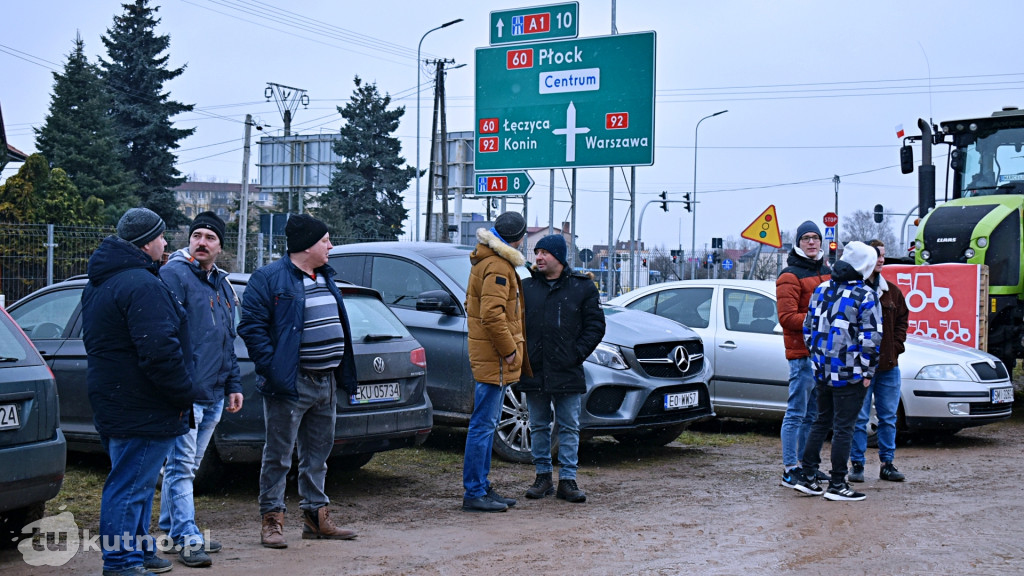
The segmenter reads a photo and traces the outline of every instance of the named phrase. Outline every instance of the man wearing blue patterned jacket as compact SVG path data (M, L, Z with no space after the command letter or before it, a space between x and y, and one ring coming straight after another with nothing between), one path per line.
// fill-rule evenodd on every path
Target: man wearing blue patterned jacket
M821 284L813 293L802 333L814 366L818 413L809 433L803 456L802 478L795 487L798 491L812 495L824 494L825 499L839 501L860 501L866 496L850 489L846 477L854 427L868 387L877 365L882 336L881 308L874 290L864 282L873 272L878 257L875 249L861 242L847 243L843 255L833 268L831 279ZM833 431L829 487L824 491L815 479L820 462L820 452L829 429Z

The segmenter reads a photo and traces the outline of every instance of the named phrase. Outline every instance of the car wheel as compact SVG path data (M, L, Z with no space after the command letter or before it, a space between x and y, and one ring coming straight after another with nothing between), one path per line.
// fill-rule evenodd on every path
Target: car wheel
M517 463L532 463L531 442L529 428L529 413L526 400L526 393L517 391L510 387L506 387L493 444L493 452L500 458L507 461Z
M22 528L28 524L44 518L45 502L39 502L28 506L0 513L0 549L16 547L18 542L29 535L22 535Z
M687 424L684 423L623 434L612 435L619 443L656 447L665 446L678 438L687 428Z
M329 469L349 471L357 470L361 468L371 461L375 453L371 452L369 453L361 453L334 457L329 460L328 465Z

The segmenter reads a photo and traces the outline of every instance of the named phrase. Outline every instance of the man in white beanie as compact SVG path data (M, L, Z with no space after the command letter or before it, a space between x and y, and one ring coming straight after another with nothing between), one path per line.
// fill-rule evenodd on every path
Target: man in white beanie
M847 243L842 257L833 268L830 280L821 284L812 295L803 333L814 367L815 389L818 401L818 414L811 428L802 458L803 466L796 489L806 494L824 494L824 499L840 501L860 501L866 496L850 489L846 478L854 427L868 387L877 365L882 337L882 315L876 292L864 282L873 273L877 258L877 250L861 242ZM831 465L829 487L823 490L816 480L822 446L830 428L833 433L831 448Z

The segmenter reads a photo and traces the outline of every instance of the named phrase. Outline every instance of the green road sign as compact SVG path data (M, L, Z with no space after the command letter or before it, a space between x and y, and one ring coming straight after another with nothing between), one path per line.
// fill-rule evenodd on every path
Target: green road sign
M479 196L525 196L535 183L526 171L503 172L475 173L476 185L474 195Z
M565 3L490 12L490 45L495 45L567 38L574 38L578 36L578 2Z
M476 53L476 142L475 167L478 171L652 165L654 160L655 31L492 48L477 48Z

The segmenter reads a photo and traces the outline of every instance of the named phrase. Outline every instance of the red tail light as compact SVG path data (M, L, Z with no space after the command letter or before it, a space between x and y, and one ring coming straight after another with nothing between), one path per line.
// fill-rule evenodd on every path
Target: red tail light
M427 365L425 351L425 349L421 347L414 350L410 353L410 361L415 365L422 368L426 369Z

